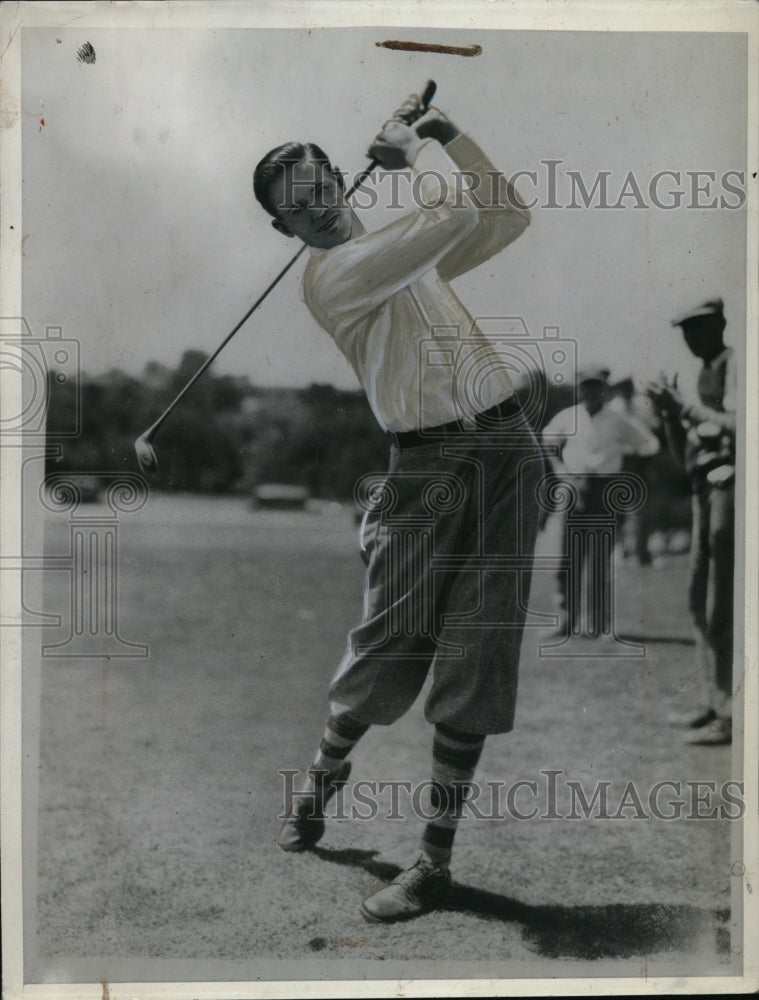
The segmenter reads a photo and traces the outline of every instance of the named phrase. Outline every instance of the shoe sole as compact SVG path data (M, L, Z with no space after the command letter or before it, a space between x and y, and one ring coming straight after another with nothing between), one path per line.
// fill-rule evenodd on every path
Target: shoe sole
M361 915L367 922L375 924L389 924L408 921L428 913L433 912L438 909L440 904L435 904L413 913L406 913L387 918L379 917L371 913L361 904L359 911Z
M292 844L283 844L278 841L278 846L284 851L288 853L301 853L305 851L310 847L317 843L323 834L323 833L315 839L307 843L305 842L296 842Z
M705 710L701 715L693 715L692 717L675 715L667 717L667 723L674 727L686 730L693 730L702 728L714 721L717 717L714 711Z
M715 727L715 723L712 723L702 729L691 733L685 740L686 745L695 746L719 746L730 745L732 742L732 727Z
M360 914L367 922L377 924L387 924L407 921L434 911L441 908L445 902L451 890L450 882L441 893L439 898L429 905L415 912L405 913L390 917L380 917L370 912L366 907L364 902L361 903L359 910Z
M388 923L393 921L387 921L377 917L373 915L367 910L365 908L363 904L361 904L360 909L360 914L367 922L377 924Z
M732 737L730 736L711 738L707 736L686 740L686 745L693 746L727 746L732 744Z

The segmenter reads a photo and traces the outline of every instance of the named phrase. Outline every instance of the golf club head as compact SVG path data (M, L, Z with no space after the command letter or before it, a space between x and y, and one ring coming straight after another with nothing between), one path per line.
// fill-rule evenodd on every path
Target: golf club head
M151 475L157 474L158 470L158 465L156 453L146 434L144 434L135 441L135 450L139 466L142 472Z

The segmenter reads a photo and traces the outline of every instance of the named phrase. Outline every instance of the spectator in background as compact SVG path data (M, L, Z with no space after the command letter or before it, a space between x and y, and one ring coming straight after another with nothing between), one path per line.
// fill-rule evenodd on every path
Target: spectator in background
M648 547L649 538L652 530L654 507L652 500L651 480L652 455L634 455L624 456L623 469L640 476L646 487L646 499L641 508L625 517L625 523L630 528L630 548L641 566L649 565L651 561L651 554ZM608 405L610 409L634 418L657 437L661 424L652 401L648 395L636 391L633 377L628 377L611 386L611 398ZM628 547L626 543L624 555L628 555Z
M625 457L633 455L649 456L658 453L659 440L636 418L607 405L609 368L589 366L580 370L578 377L579 403L557 413L543 430L544 443L555 472L570 483L577 492L578 502L572 514L607 519L609 515L603 501L604 493L610 483L622 473ZM557 601L560 614L558 633L582 631L580 616L583 568L573 567L570 571L560 570L557 577ZM608 630L609 624L602 612L609 596L593 588L595 606L589 609L594 622L603 624L595 633ZM585 561L587 552L569 553L568 514L564 519L561 552ZM607 580L611 579L611 551L608 552ZM573 578L575 585L570 593L570 582Z
M693 517L689 601L699 652L707 679L705 702L693 712L671 717L672 722L693 729L688 742L715 745L730 743L732 735L733 586L734 582L734 491L737 375L734 353L722 340L726 323L722 299L712 300L673 321L673 326L680 327L689 350L703 362L697 381L698 400L688 403L677 388L677 378L671 381L663 374L647 388L664 423L669 447L683 462L691 480Z

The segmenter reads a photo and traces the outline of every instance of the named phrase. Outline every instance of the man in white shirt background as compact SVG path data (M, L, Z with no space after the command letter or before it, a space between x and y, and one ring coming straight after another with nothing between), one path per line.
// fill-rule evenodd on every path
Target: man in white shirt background
M370 725L390 725L409 709L433 670L424 716L433 725L431 818L425 823L417 862L361 905L364 918L385 923L411 917L439 905L450 883L449 863L456 825L487 734L509 732L513 726L518 668L538 518L536 494L544 469L540 446L518 406L506 366L447 283L484 261L519 237L529 223L529 215L512 187L477 145L440 113L431 109L413 128L399 119L418 119L419 101L414 95L384 128L368 151L387 170L411 170L415 204L378 231L368 232L343 195L342 183L323 151L313 144L288 143L271 151L256 167L253 189L278 232L303 239L312 250L302 286L308 308L352 364L375 416L390 438L390 468L375 484L376 505L368 508L362 527L362 554L367 565L362 622L348 634L348 647L329 689L330 714L319 749L278 839L283 850L298 851L313 846L324 834L324 805L349 775L347 756Z
M586 524L595 516L607 523L611 513L604 502L605 491L623 472L625 459L631 455L650 456L659 451L659 440L635 417L608 404L610 370L600 365L585 365L578 373L578 403L557 413L543 430L543 439L555 473L564 478L576 495L576 505L563 516L563 533L559 551L570 560L570 569L563 568L557 573L558 634L582 632L581 599L585 563L589 554L582 546L579 551L569 545L570 518L581 514ZM590 619L584 631L597 636L610 631L607 603L610 595L592 586L588 610ZM611 581L613 552L609 548L604 555L606 562L605 580Z

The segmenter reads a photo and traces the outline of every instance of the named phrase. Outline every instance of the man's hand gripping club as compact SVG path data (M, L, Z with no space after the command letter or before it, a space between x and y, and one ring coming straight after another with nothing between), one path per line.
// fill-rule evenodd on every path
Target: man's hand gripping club
M397 170L410 167L413 163L419 148L425 139L432 138L444 145L460 134L458 128L441 112L435 108L426 109L427 105L423 95L412 94L384 125L369 147L368 155L386 170Z

